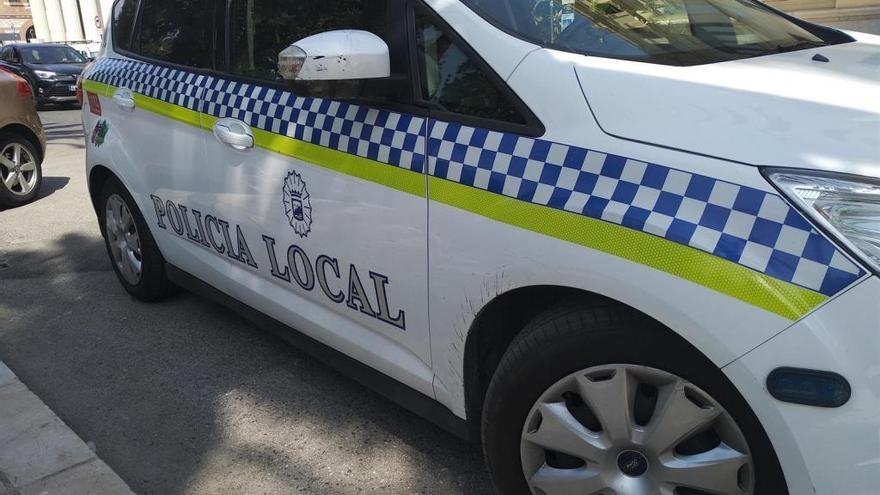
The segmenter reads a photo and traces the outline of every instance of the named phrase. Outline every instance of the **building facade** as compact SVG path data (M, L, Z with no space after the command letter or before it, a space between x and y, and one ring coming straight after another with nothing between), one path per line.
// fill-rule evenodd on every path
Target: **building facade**
M80 41L99 42L102 38L103 28L111 10L113 0L0 0L0 40L9 40L23 41L32 39L40 41L67 42Z
M880 34L880 0L766 0L767 4L811 22L857 31Z
M0 42L19 41L26 41L27 39L36 37L35 29L30 10L27 0L0 0Z

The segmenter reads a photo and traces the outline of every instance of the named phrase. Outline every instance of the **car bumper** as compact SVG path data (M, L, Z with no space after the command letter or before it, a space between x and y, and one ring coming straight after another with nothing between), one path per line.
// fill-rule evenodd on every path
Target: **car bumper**
M724 370L754 409L773 443L786 476L791 494L842 495L876 495L880 489L880 315L880 279L873 277L861 283L772 339L728 366ZM769 395L765 384L768 373L779 367L795 367L835 372L846 378L852 389L851 399L840 408L821 408L780 402Z
M76 102L76 79L66 80L44 80L39 82L37 86L36 97L37 101L44 103L59 103Z

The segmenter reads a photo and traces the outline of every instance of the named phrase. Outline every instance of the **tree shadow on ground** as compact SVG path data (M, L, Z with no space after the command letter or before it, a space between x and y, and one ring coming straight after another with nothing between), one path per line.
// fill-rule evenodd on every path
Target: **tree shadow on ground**
M69 234L37 249L8 251L9 268L0 272L1 292L15 296L0 298L0 358L85 440L95 442L98 454L140 494L224 493L485 493L491 491L478 448L460 441L246 321L226 309L184 292L155 305L136 302L116 283L100 238Z

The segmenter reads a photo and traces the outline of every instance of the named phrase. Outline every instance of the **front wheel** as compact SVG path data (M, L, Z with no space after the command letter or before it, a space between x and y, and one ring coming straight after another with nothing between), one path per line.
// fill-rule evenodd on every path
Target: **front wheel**
M147 302L162 299L171 293L171 287L165 273L164 260L135 202L119 181L111 177L105 184L102 191L100 216L101 226L108 254L114 270L121 284L135 298Z
M780 495L788 493L774 450L755 415L718 368L659 324L629 309L608 303L597 307L568 304L536 318L511 344L490 384L483 410L483 444L487 463L499 493L551 495L560 494L613 495Z

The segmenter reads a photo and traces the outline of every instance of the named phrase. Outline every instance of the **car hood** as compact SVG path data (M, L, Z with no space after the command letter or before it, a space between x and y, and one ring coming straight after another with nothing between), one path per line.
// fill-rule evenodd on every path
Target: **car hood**
M35 70L49 71L64 75L79 75L83 70L86 64L27 64L30 69Z
M869 37L864 41L695 67L672 67L638 63L605 64L588 57L577 69L584 92L598 122L604 131L615 136L750 164L831 170L880 177L880 41L880 37ZM818 54L824 55L828 62L812 60Z

